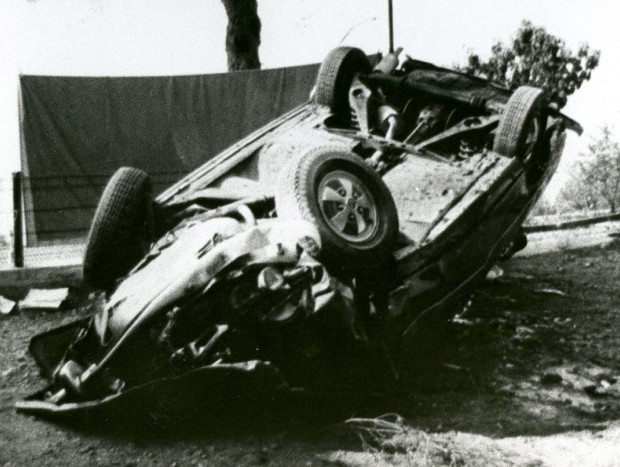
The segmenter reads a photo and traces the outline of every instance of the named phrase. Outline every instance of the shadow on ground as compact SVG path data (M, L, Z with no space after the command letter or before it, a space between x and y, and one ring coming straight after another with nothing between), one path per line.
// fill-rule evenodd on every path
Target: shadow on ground
M616 242L604 247L515 259L503 266L504 274L484 283L474 295L473 305L468 312L444 326L428 328L413 350L418 355L411 367L412 378L405 379L394 397L380 399L355 396L354 392L330 398L294 397L278 400L259 400L245 405L238 401L173 417L151 411L131 412L111 420L103 416L88 423L58 425L13 413L12 403L40 386L40 381L26 353L29 336L88 313L88 308L54 313L23 313L1 318L0 391L2 395L0 413L0 461L40 463L86 462L97 465L186 464L206 462L223 465L286 464L293 460L320 464L316 454L333 450L361 450L359 438L342 422L352 417L374 418L386 413L399 413L410 428L430 433L456 431L496 437L555 434L573 430L597 430L620 418L620 340L616 310L620 302L616 286L620 278L620 244Z

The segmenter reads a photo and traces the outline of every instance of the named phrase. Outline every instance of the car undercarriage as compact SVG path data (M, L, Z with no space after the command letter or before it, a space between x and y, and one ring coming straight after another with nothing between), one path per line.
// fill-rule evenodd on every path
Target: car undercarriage
M340 47L330 53L320 68L312 100L244 138L153 199L148 175L136 168L121 168L107 185L92 225L84 262L84 280L107 295L94 317L34 338L30 349L50 382L49 387L17 405L21 411L40 413L66 413L88 409L157 385L186 378L207 388L214 378L234 393L233 375L262 375L269 388L331 391L336 385L382 392L394 387L407 370L407 346L422 322L452 317L476 284L496 262L505 260L525 245L521 225L558 165L567 129L581 130L578 124L548 105L541 90L525 86L512 91L483 80L407 58L399 61L400 49L373 66L360 49ZM229 375L230 387L219 381Z

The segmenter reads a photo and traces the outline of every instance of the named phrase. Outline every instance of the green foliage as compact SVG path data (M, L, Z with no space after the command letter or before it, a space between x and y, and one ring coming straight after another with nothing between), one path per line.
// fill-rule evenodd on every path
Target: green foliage
M543 216L547 216L557 214L557 210L558 206L545 197L541 197L538 201L530 213L530 217Z
M569 96L579 89L583 82L589 80L592 72L599 64L600 52L591 50L587 44L582 45L575 53L568 49L564 41L546 32L544 28L534 26L530 21L523 21L511 44L505 45L501 42L495 43L491 49L491 55L488 61L482 61L478 55L470 53L467 64L462 71L484 77L513 89L526 84L536 86L545 90L551 102L555 102L559 108L564 107Z
M567 183L560 193L561 199L575 209L596 209L605 203L613 214L620 202L620 144L614 140L609 127L602 127L600 136L592 139L585 154L581 154L574 176Z
M556 204L561 210L574 211L590 211L599 209L600 200L599 197L593 189L584 183L579 170L577 170L569 179L561 189L556 200Z

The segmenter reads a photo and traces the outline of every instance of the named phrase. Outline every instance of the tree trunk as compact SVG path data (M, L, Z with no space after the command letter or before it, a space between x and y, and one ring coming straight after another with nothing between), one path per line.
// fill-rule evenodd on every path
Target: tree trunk
M620 173L618 173L617 176L614 188L612 195L611 212L611 214L615 214L616 198L618 190L620 183Z
M228 16L228 22L226 38L226 49L228 60L228 71L256 69L260 69L260 63L258 51L260 40L261 23L257 12L257 0L222 0Z

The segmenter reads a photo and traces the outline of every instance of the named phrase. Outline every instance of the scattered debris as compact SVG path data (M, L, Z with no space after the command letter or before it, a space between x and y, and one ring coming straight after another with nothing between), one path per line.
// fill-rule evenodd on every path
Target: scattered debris
M593 384L584 387L584 392L588 395L592 397L599 397L605 395L600 392L598 385Z
M472 326L476 324L478 324L473 321L468 319L462 318L458 315L452 318L452 323L454 324L466 326Z
M565 318L557 317L553 319L553 321L554 323L562 325L570 323L573 320L570 318Z
M526 326L518 326L516 329L516 334L519 335L533 335L535 331L533 329Z
M7 315L12 313L16 308L16 302L13 301L6 298L2 296L0 296L0 314Z
M615 384L617 378L611 377L607 379L601 379L597 384L593 384L586 386L583 388L586 393L587 394L592 397L597 397L616 396L620 395L620 389Z
M532 341L537 340L534 330L528 327L524 326L518 326L515 331L515 335L512 337L512 341L516 343L523 343Z
M78 451L83 454L85 453L89 453L93 451L94 449L95 448L91 445L87 445L85 446Z
M20 309L24 310L27 309L46 309L53 310L58 309L68 296L69 290L68 288L59 288L57 289L31 289L23 300L19 304Z
M469 368L449 363L443 363L442 366L447 369L453 370L459 372L469 372L470 370Z
M486 279L489 280L495 280L503 276L504 274L504 270L497 265L494 265L488 273L487 272Z
M600 381L600 385L605 389L609 388L615 381L614 382L610 382L604 379Z
M536 293L552 295L560 296L564 297L568 295L564 292L560 290L551 288L543 288L541 289L536 289L535 291Z
M605 405L596 399L620 397L620 387L617 383L617 378L606 368L595 365L587 365L561 364L562 365L546 368L539 381L545 388L545 397L550 397L558 401L568 401L571 406L592 413L602 410Z

